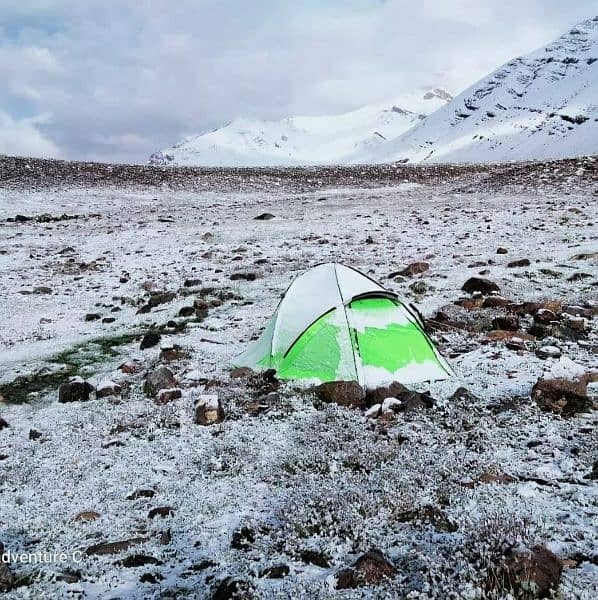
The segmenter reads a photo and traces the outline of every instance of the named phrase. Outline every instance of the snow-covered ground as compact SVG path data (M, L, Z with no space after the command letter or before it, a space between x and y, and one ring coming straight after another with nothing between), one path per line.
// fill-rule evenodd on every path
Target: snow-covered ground
M567 562L560 588L563 598L592 599L598 594L596 482L588 477L597 458L596 412L565 419L539 410L529 397L532 384L546 371L596 370L596 316L587 319L585 334L578 340L529 341L519 347L485 339L488 333L446 328L433 335L458 377L430 386L437 407L384 420L368 419L358 410L318 404L311 395L289 383L267 398L245 381L228 379L227 361L253 338L270 316L282 292L299 272L322 261L338 261L355 266L416 303L426 316L465 295L460 289L466 279L483 271L513 301L560 300L563 304L597 307L596 168L593 160L532 166L498 176L491 171L435 174L406 169L393 181L369 180L362 170L332 186L320 185L317 172L307 174L295 188L290 177L273 186L267 173L254 172L249 192L231 191L224 179L210 188L133 185L55 186L21 186L12 179L0 189L0 385L7 385L0 415L10 426L0 430L0 543L13 552L67 552L69 559L41 565L11 564L17 586L5 597L166 598L209 598L228 575L251 586L255 598L477 598L508 544L545 544ZM161 346L181 345L177 358L167 363L179 380L183 397L160 406L143 394L144 372L167 359L158 346L141 351L138 335L153 329L162 331ZM336 592L336 574L373 546L384 552L399 572L390 582ZM64 404L56 402L61 370L80 374L96 385L108 379L122 385L121 396ZM194 399L204 393L220 395L227 417L220 425L204 426L192 424ZM388 279L388 275L415 261L427 261L431 268L420 277ZM37 381L48 382L25 403L10 402L18 376L26 390ZM199 296L209 304L206 318L176 316ZM77 554L96 544L135 539L109 554ZM6 222L18 215L37 216L81 215L76 219ZM549 343L560 348L562 359L540 359L534 350ZM154 291L173 291L146 313L136 314ZM282 565L283 578L271 578L265 570ZM139 364L140 373L124 373L120 364ZM449 398L462 385L472 397ZM526 258L530 266L508 267L509 262ZM262 213L272 213L272 220L254 220ZM509 476L494 483L488 474Z

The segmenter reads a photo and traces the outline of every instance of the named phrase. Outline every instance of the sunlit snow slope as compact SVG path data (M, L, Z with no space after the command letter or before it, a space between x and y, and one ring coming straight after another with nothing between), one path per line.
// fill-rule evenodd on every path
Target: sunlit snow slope
M568 157L598 153L598 17L581 23L549 45L526 56L514 59L466 90L449 103L396 139L380 145L354 157L351 162L431 161L436 162L484 162Z
M236 119L227 125L208 133L188 138L170 148L154 154L150 157L150 163L160 165L234 166L263 166L332 163L348 162L352 157L368 152L382 143L398 136L451 99L451 95L440 88L401 96L394 101L379 105L367 106L354 111L339 115L308 117L292 117L277 121L266 121L244 118Z

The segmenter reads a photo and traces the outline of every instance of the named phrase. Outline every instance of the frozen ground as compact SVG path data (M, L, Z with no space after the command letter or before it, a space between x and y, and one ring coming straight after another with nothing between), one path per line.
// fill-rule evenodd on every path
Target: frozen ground
M597 161L589 159L537 165L459 169L358 168L238 172L147 169L112 172L61 163L2 163L0 195L0 385L4 385L0 415L10 426L0 430L0 542L13 552L78 551L100 543L136 539L137 545L62 563L10 566L18 585L7 598L70 597L101 598L210 597L226 576L247 582L254 597L357 598L381 597L442 598L479 597L508 544L545 544L567 563L559 592L563 598L594 598L598 593L596 484L589 476L597 458L596 412L567 419L539 411L530 398L531 385L547 370L597 370L596 316L589 318L582 338L527 342L521 347L485 339L487 333L445 328L433 335L459 376L431 387L437 407L383 421L366 418L360 411L316 403L311 395L288 384L266 403L244 381L229 379L225 363L260 330L289 282L304 269L330 259L355 266L416 303L426 316L463 296L462 283L480 272L500 286L502 296L516 302L548 300L595 308L597 297ZM161 346L181 345L178 357L168 363L180 381L183 397L161 406L144 396L143 373L160 362L160 345L140 351L139 336L152 329L162 331ZM335 591L336 574L372 546L385 552L399 572L390 582L345 591ZM96 384L108 379L122 384L122 397L58 404L56 387L74 371ZM194 397L207 390L223 398L227 419L209 428L192 423ZM176 316L199 295L211 305L205 319ZM431 269L416 278L387 278L413 261L428 261ZM152 291L172 291L175 296L139 315ZM535 349L548 344L559 346L563 360L537 358ZM19 214L28 217L45 214L80 218L7 221ZM118 365L139 361L141 372L126 375ZM471 397L449 399L458 387L467 387ZM264 570L282 565L283 578L271 578ZM506 267L509 262L526 258L530 266ZM264 212L276 218L255 221Z

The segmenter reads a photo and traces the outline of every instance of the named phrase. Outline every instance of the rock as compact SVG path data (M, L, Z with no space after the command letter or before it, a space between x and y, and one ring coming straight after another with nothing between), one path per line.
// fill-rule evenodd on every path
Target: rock
M161 340L161 335L156 332L147 332L143 337L140 344L140 349L142 350L156 346Z
M177 295L173 292L151 292L150 297L147 304L150 308L154 308L162 304L168 303L172 301Z
M542 346L536 350L536 355L540 358L544 359L551 358L559 358L561 355L561 351L558 347L554 346Z
M256 537L255 531L247 526L244 526L234 531L231 542L231 548L239 550L245 550L249 548L255 541Z
M172 539L172 535L170 529L165 529L167 530L162 531L160 535L160 545L168 545L171 543Z
M108 324L112 323L116 321L116 318L114 317L106 317L102 318L102 323Z
M502 485L513 483L516 481L513 477L501 472L495 473L488 472L484 472L478 477L477 482L484 484L504 484Z
M159 357L161 361L165 361L168 362L178 360L185 357L188 353L179 345L175 344L172 346L162 346Z
M8 422L4 419L1 416L0 418L0 431L3 429L7 428L10 426Z
M195 409L194 422L197 424L206 426L218 423L223 421L225 417L224 410L218 396L216 395L205 394L198 396L195 402Z
M165 404L174 400L182 397L182 390L179 388L170 388L168 389L163 389L159 390L155 398L155 402L158 404Z
M415 262L410 264L402 270L398 272L399 275L411 277L425 272L429 270L429 263L423 262Z
M507 315L494 318L492 322L492 326L494 330L518 331L520 325L518 316L513 315Z
M150 510L148 514L148 518L151 519L158 517L165 518L174 515L174 509L169 506L163 506L161 507L157 507Z
M313 389L316 395L322 402L329 403L335 403L342 406L351 407L358 407L360 408L365 406L365 392L361 385L356 381L334 381L320 384Z
M254 216L254 220L260 220L264 221L265 220L270 220L275 218L275 215L274 215L270 213L263 213L259 215L255 217Z
M501 247L498 247L496 252L497 254L501 254L501 255L509 253L507 252L509 251L505 248Z
M60 403L64 403L80 401L88 401L90 394L94 391L94 387L79 376L70 378L68 382L62 384L59 388L59 393L58 400Z
M305 549L300 552L300 557L303 562L307 564L312 564L322 568L328 568L330 565L330 559L322 551L314 549Z
M131 362L127 362L120 364L119 368L123 373L130 374L135 374L140 372L143 370L143 366L140 362L132 361Z
M578 379L566 379L561 377L549 379L540 378L534 386L531 394L532 398L543 411L556 413L565 416L571 416L579 412L584 412L592 409L592 402L587 395L587 388L588 378L584 376Z
M37 286L33 288L33 294L51 294L52 292L52 288L45 286Z
M147 565L149 564L154 565L160 565L164 563L154 557L149 555L139 554L135 554L128 556L118 563L121 566L127 568L135 568Z
M101 517L99 512L93 511L84 511L79 513L74 517L73 522L85 522L94 521Z
M393 578L396 574L396 569L378 549L371 549L356 560L356 561L350 569L344 569L337 574L337 578L336 589L349 589L367 585L380 585L387 579Z
M253 597L251 593L251 586L245 581L230 577L226 577L225 579L221 580L211 596L211 600L249 600Z
M566 321L566 325L573 330L579 332L584 332L587 326L587 322L585 318L581 317L568 317Z
M238 280L253 281L257 279L257 273L253 272L238 272L230 275L230 280L234 281Z
M183 317L189 317L194 315L196 311L196 309L192 306L184 306L178 311L178 316Z
M104 381L99 384L96 390L96 394L97 398L101 398L113 396L119 396L122 389L120 385L111 381Z
M364 416L367 418L377 418L381 413L382 406L380 403L376 403L370 407L365 411Z
M184 282L184 287L196 287L200 285L201 285L202 281L199 279L185 279Z
M14 576L9 568L8 564L5 563L4 560L0 560L0 593L5 593L9 592L13 588L15 584L15 580ZM4 545L0 542L0 558L6 551Z
M381 387L366 391L366 397L365 397L367 406L371 406L375 404L381 404L388 398L398 398L411 392L404 386L398 382L392 382L390 385Z
M511 304L511 301L499 296L489 296L484 298L482 304L482 308L505 308Z
M34 441L41 438L42 437L42 433L34 429L30 429L29 432L29 436L28 434L29 440L30 440Z
M552 311L546 308L540 308L534 312L533 317L534 322L544 324L549 324L557 319L557 315Z
M526 258L522 259L509 262L507 265L508 268L515 268L519 267L530 266L530 260Z
M150 539L146 537L136 537L120 541L112 542L105 542L96 544L89 547L85 550L85 554L89 556L94 555L106 555L113 554L124 551L133 546L147 542Z
M286 577L290 573L290 569L286 564L281 564L266 568L260 573L260 577L264 578L275 579L280 579Z
M557 591L562 573L562 564L558 557L544 546L536 546L529 551L521 550L513 550L508 558L504 568L503 587L507 590L514 590L518 598L521 593L527 598L545 598Z
M484 295L488 295L494 292L499 292L500 290L499 286L495 283L487 279L482 278L478 277L471 277L464 283L461 289L466 292L471 294L478 292Z
M146 376L144 387L144 392L151 397L155 397L160 390L175 388L177 386L177 382L171 370L164 365L160 365Z
M249 367L238 367L231 370L229 375L231 379L243 379L251 377L257 374Z
M152 498L156 494L155 490L151 489L140 489L130 494L125 498L128 500L135 500L141 498Z
M97 313L87 313L85 316L84 320L87 322L98 320L101 318L101 315Z

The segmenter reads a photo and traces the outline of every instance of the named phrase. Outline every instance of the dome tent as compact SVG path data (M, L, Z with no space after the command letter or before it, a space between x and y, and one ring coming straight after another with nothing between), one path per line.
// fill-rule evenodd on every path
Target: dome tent
M440 355L427 335L417 312L396 295L357 270L337 263L325 263L310 269L295 279L283 296L275 312L257 341L250 345L245 352L232 361L234 367L246 366L256 370L276 369L278 378L319 382L356 380L364 387L370 388L396 381L404 384L443 379L452 376L452 369Z

